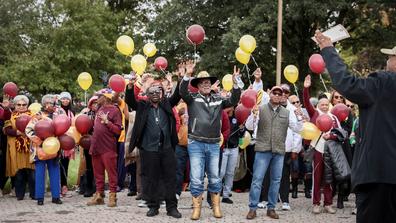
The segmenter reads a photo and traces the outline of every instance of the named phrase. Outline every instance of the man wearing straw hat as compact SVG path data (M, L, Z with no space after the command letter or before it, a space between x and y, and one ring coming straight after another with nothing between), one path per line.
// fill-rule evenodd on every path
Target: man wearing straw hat
M234 87L231 93L231 98L225 99L219 95L211 92L211 86L216 82L217 78L211 76L205 71L199 73L197 77L191 80L191 85L199 89L199 93L192 93L188 91L189 82L195 66L193 62L187 62L186 67L186 73L180 86L180 94L187 105L189 118L188 125L188 151L190 159L191 170L190 177L191 181L190 186L191 193L193 197L193 212L191 218L193 220L198 220L200 216L202 201L202 194L204 191L204 173L207 169L209 183L208 190L211 194L211 198L213 206L213 216L220 219L222 215L220 208L220 194L222 186L221 180L219 174L220 138L222 109L226 107L235 106L239 100L241 92L236 83L235 76L239 74L239 69L234 68L234 76L233 74Z

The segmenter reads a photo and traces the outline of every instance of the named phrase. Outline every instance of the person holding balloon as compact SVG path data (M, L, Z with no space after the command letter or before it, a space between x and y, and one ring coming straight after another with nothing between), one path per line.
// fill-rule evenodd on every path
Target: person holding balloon
M227 107L234 106L238 103L240 97L241 91L236 83L236 76L240 76L238 68L234 67L234 73L232 77L233 83L233 87L230 98L225 99L216 94L211 91L211 86L217 81L217 77L212 77L206 72L200 72L200 75L190 81L192 75L195 67L195 63L191 61L186 63L186 72L180 85L180 93L188 108L189 123L188 124L188 151L190 159L191 170L190 175L190 188L192 196L193 206L193 211L191 217L192 221L200 219L202 200L202 195L204 191L204 172L207 170L209 182L208 189L210 193L213 206L213 216L221 219L223 215L220 209L220 204L221 180L219 175L220 139L222 109ZM191 93L188 89L189 83L194 87L198 88L199 93Z
M11 118L4 123L4 132L7 136L7 158L6 162L7 166L6 171L6 176L15 177L14 183L16 196L18 200L24 200L26 185L28 182L30 197L35 200L35 189L34 164L30 162L30 139L24 134L26 126L30 120L32 115L28 109L29 99L24 95L18 95L13 100L15 108L11 115Z
M60 197L60 177L59 152L59 141L52 139L51 129L53 133L52 119L59 115L64 114L64 110L56 106L56 99L54 95L43 95L42 102L42 110L32 117L25 130L25 134L30 138L32 144L30 153L34 156L35 172L35 196L38 205L44 205L45 181L45 174L46 168L48 169L52 199L52 203L58 204L62 204ZM49 139L50 137L52 141L48 144L44 144L43 141ZM45 152L52 152L50 154Z
M122 129L122 118L121 111L114 104L112 100L113 96L113 91L110 89L102 89L96 93L98 106L99 108L95 115L93 136L91 138L91 143L89 151L92 157L92 161L96 185L96 192L94 196L87 204L88 206L104 204L104 196L105 172L107 172L109 181L109 191L110 189L108 207L117 207L117 201L116 195L117 191L117 141Z
M320 134L320 136L311 141L310 145L314 148L313 165L313 207L312 211L314 214L318 214L322 211L320 210L321 190L322 180L324 176L324 162L323 158L324 146L326 140L331 139L330 128L324 133ZM330 103L327 97L320 98L317 105L317 109L315 109L309 101L310 97L309 93L309 89L311 85L311 76L307 75L304 80L303 101L304 107L306 108L309 115L312 123L317 123L318 116L325 114L329 116L331 121L330 122L331 128L340 128L341 126L339 121L336 116L332 114L329 110L329 105ZM332 214L336 212L332 207L332 188L330 184L325 183L323 186L324 200L324 208L325 212ZM321 129L320 125L318 128Z
M279 86L274 86L270 92L270 103L260 106L255 106L245 125L248 130L254 130L256 125L257 127L255 151L256 151L253 169L253 177L249 195L249 211L246 217L250 220L256 218L256 210L258 206L262 184L266 171L270 166L270 185L268 195L267 216L274 219L278 219L279 215L275 211L275 207L277 202L283 166L285 150L285 144L288 128L292 129L295 132L299 132L302 128L302 120L300 121L295 119L290 115L290 111L285 108L280 104L283 96L283 89Z

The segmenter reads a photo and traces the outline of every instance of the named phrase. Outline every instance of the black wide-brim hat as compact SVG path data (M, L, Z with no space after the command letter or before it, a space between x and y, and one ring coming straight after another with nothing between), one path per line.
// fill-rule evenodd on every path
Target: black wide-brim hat
M217 77L213 77L209 75L209 73L205 71L201 71L195 78L191 80L191 86L198 88L198 84L201 80L208 79L209 79L212 85L219 79Z

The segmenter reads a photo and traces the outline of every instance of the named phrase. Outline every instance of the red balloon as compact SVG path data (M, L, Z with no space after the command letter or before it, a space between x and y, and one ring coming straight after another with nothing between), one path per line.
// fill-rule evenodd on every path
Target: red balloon
M256 91L252 89L247 89L249 90L244 91L242 95L241 96L241 102L245 107L250 109L254 107L256 105L257 99L257 93Z
M308 63L310 68L313 73L320 74L324 72L326 66L323 57L319 54L313 54L309 59Z
M125 91L125 87L126 85L125 80L122 76L118 74L115 74L111 76L109 80L109 85L112 90L116 92L121 92Z
M71 125L71 121L69 117L67 115L63 114L58 116L57 116L53 119L53 123L55 130L55 136L60 136L67 132Z
M316 120L316 126L323 132L328 132L333 126L333 121L329 114L321 114Z
M78 116L75 121L75 126L78 132L83 135L88 133L91 129L93 126L93 122L89 117L89 116L85 114L82 114Z
M350 112L350 108L348 108L345 104L341 103L337 104L332 108L331 113L337 117L340 122L341 122L345 121L348 117Z
M245 123L246 119L248 118L251 113L251 109L247 108L242 104L240 104L236 107L235 111L235 115L237 120L239 124L241 124Z
M8 82L4 84L3 88L3 92L8 95L12 97L13 97L17 96L18 92L18 88L16 84L12 82Z
M60 148L66 151L68 150L72 150L75 146L76 144L73 137L66 135L62 135L58 137L58 139L60 143Z
M30 122L31 118L31 116L24 114L21 115L16 119L15 124L17 129L21 132L25 132L25 129L29 122Z
M42 139L43 140L49 137L54 136L54 133L55 129L52 120L50 120L44 119L46 120L41 120L36 123L34 128L35 132L35 135Z
M81 138L79 142L79 145L83 148L88 150L90 149L91 141L91 135L85 135L82 137Z
M191 85L191 80L188 86L188 88L189 92L194 93L198 93L199 89Z
M187 29L186 35L189 43L191 43L195 45L198 45L202 43L204 39L205 35L205 32L202 26L196 24L191 26Z
M165 70L167 68L168 64L167 59L164 57L157 57L154 62L155 67L157 71Z

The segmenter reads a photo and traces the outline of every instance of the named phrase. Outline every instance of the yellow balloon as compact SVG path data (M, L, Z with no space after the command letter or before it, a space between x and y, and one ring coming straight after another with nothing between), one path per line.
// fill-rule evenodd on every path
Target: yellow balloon
M83 72L79 74L78 79L77 78L78 83L82 89L86 91L91 85L92 83L92 78L90 74L86 72Z
M287 80L291 83L294 84L298 79L299 72L297 67L293 65L289 65L285 67L284 71L284 75Z
M303 127L301 132L300 133L303 139L309 140L313 140L318 138L320 136L321 132L317 127L317 126L310 122L305 122L304 124L303 122Z
M143 55L139 54L133 56L131 60L131 66L134 71L139 75L143 74L147 65L147 63L146 59Z
M244 149L250 144L251 140L251 134L247 131L246 131L243 138L242 139L242 144L241 144L238 146L242 149Z
M232 89L233 85L233 76L230 74L228 74L224 76L222 80L222 85L224 90L229 91Z
M240 48L238 48L235 53L235 56L238 61L243 64L248 64L250 60L250 55L251 54L247 53Z
M34 114L39 113L37 112L41 111L42 106L40 105L42 104L37 103L33 103L28 107L28 111L29 110Z
M256 46L256 41L254 37L250 35L246 35L242 36L239 42L239 45L241 49L247 53L251 53L255 50Z
M264 92L265 91L261 89L257 92L257 96L256 105L261 105L262 100Z
M65 134L72 137L74 139L75 143L79 143L81 136L81 135L77 130L75 126L71 126Z
M157 51L157 49L154 43L148 43L144 45L143 50L144 54L148 57L151 57L155 55Z
M220 138L220 144L219 142L220 147L223 145L224 139L222 132Z
M53 155L57 153L58 152L60 148L60 144L59 140L55 137L48 137L43 141L42 148L45 154L49 155Z
M126 35L123 35L119 37L116 42L116 46L119 52L123 54L124 55L131 55L134 50L134 43L131 37L130 37Z

